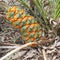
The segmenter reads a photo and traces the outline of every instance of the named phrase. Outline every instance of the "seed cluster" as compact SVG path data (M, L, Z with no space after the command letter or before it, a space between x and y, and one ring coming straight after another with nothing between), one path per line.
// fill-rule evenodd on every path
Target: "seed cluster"
M10 24L15 28L21 29L20 30L21 35L22 39L26 42L25 43L33 42L34 41L38 41L40 38L42 34L41 26L40 25L37 21L38 20L34 19L34 17L26 13L24 9L22 9L18 8L20 7L15 6L8 8L8 9L6 13L6 20L7 20L12 23Z

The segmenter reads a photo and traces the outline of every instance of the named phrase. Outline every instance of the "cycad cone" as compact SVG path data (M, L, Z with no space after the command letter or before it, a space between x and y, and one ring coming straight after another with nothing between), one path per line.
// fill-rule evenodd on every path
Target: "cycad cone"
M10 23L11 21L12 26L15 28L21 29L20 30L21 36L23 41L26 43L32 42L37 41L35 42L39 41L40 37L41 37L42 33L41 27L37 21L38 20L35 20L33 16L27 14L24 10L25 9L20 9L19 7L15 6L8 8L7 12L6 13L6 18ZM36 46L34 44L30 46Z

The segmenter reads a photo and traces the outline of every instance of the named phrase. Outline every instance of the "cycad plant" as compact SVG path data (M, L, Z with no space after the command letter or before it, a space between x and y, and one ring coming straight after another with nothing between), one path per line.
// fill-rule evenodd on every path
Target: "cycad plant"
M47 0L49 4L50 8L50 12L50 16L49 16L48 12L46 12L45 8L44 10L44 6L43 3L44 5L43 1L45 0L28 0L30 1L26 0L17 0L17 2L21 3L19 4L30 10L30 14L32 12L33 15L31 15L26 11L24 10L26 9L23 9L18 6L14 5L15 6L10 6L8 9L7 6L3 6L6 8L5 14L7 15L5 16L7 21L9 21L14 28L16 28L20 29L20 33L22 38L22 41L23 39L25 43L32 42L37 41L35 42L39 41L43 34L44 31L44 36L47 37L48 37L48 31L53 29L52 28L53 24L52 26L49 22L51 20L47 18L49 17L50 18L53 18L53 20L58 20L56 19L60 18L60 3L59 5L60 1L60 0ZM30 4L27 4L27 2L30 2ZM51 8L51 7L55 7L53 8Z

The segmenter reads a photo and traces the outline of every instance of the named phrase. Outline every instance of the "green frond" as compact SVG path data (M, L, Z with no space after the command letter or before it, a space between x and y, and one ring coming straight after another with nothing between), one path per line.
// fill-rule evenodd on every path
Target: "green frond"
M60 0L56 0L56 6L55 10L54 19L56 19L60 17Z
M49 0L50 2L51 9L52 13L52 15L51 15L54 20L55 20L60 17L60 0Z
M43 7L42 0L33 0L33 1L39 12L39 14L40 12L44 20L46 20L46 16L47 18L46 13L46 12Z

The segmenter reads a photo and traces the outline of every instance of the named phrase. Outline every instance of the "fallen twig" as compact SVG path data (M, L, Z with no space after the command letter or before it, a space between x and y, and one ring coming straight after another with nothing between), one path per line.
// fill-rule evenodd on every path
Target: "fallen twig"
M32 44L38 44L35 42L31 42L26 44L25 44L21 46L19 46L15 49L8 53L4 56L1 58L0 59L0 60L4 60L5 59L9 56L18 51Z

